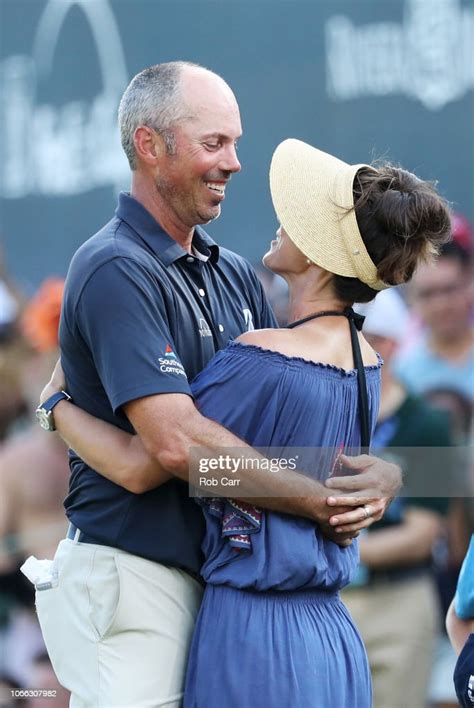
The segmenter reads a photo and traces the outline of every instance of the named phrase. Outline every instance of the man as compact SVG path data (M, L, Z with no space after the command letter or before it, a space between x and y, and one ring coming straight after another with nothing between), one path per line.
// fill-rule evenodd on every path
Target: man
M474 329L472 325L472 260L468 251L455 241L444 246L436 262L422 265L414 275L409 291L415 311L425 328L422 337L397 358L396 373L411 391L422 394L434 389L453 390L472 401L474 397Z
M248 329L276 326L256 276L243 259L216 245L198 225L218 217L230 177L241 169L235 146L242 132L238 107L231 89L221 78L199 66L178 62L148 68L134 78L122 98L119 113L122 142L132 170L132 195L121 194L115 218L76 252L68 275L61 328L62 360L69 390L77 406L127 431L134 431L157 464L141 478L131 470L123 475L123 488L99 476L72 452L70 493L65 504L71 524L69 541L61 542L55 561L60 583L37 593L38 610L49 651L61 682L73 692L72 705L176 706L180 704L188 643L202 592L198 577L203 523L200 510L187 493L190 448L204 448L209 458L223 449L239 447L239 456L257 454L228 431L200 415L193 404L188 382L227 341ZM258 496L263 507L309 517L320 523L331 538L347 544L354 533L382 515L387 501L377 496L392 494L400 482L397 468L364 456L349 464L360 469L372 468L349 485L361 495L340 498L337 516L326 501L330 491L308 478L295 474L271 474L249 470L241 475L248 495ZM53 409L61 432L60 420L72 406L64 399ZM47 416L57 398L44 404ZM333 483L344 489L344 478ZM386 482L377 482L378 471Z

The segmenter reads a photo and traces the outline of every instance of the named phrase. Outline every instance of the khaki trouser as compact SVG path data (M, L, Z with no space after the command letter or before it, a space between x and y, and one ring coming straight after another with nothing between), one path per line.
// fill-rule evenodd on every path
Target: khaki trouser
M439 618L438 602L432 580L426 575L414 579L393 582L385 581L376 582L371 585L344 591L342 598L351 613L364 641L368 655L373 681L373 708L425 708L430 674L433 661Z
M59 545L53 565L60 575L57 587L36 591L36 607L46 646L59 682L72 693L71 708L100 707L144 708L162 706L177 708L181 705L188 650L196 615L201 601L202 589L198 582L182 571L155 563L109 547L79 543L65 538Z

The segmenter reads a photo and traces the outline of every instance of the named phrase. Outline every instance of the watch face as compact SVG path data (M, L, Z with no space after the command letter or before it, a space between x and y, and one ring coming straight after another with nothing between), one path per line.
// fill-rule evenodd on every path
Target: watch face
M41 427L47 431L53 431L54 427L52 422L53 418L51 411L46 411L44 408L40 407L36 411L36 416Z

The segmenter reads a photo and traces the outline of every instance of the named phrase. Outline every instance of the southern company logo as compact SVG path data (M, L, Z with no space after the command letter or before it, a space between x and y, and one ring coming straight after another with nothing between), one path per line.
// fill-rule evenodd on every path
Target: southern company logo
M168 357L176 359L176 356L171 347L168 343L166 346L165 353L165 357Z
M171 374L181 375L187 378L184 368L171 347L169 343L166 346L164 356L158 358L160 366L160 372L164 373Z

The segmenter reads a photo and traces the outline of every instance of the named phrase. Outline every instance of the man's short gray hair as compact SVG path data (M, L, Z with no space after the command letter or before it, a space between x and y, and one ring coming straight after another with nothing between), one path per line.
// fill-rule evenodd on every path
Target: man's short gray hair
M134 77L125 91L122 97L119 108L118 115L122 146L130 164L130 169L135 170L137 166L134 142L134 134L138 126L145 125L157 131L163 137L168 153L173 154L175 147L174 134L172 128L173 124L185 117L186 107L180 95L179 86L182 70L186 67L194 67L205 68L191 62L177 61L154 65L143 70Z

